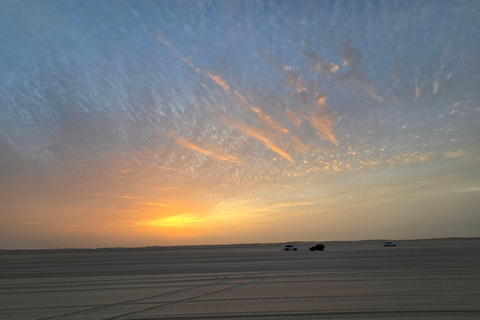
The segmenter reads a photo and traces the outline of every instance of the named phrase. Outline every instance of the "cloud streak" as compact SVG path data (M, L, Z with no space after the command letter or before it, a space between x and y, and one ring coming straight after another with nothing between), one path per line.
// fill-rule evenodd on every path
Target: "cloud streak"
M196 144L190 141L190 139L180 138L177 141L184 147L193 150L221 161L231 162L241 164L241 161L236 157L232 155L225 153L222 149L212 146L207 147Z
M162 166L158 166L159 169L167 170L172 171L180 171L180 170L175 168Z
M445 158L459 158L465 156L465 151L460 149L459 150L451 152L445 152L444 154Z
M181 60L185 62L192 68L196 71L208 77L218 85L224 89L226 91L230 91L230 88L226 83L221 77L221 76L217 74L213 71L208 71L200 69L187 58L184 56L169 43L160 36L156 36L157 40L172 50Z
M286 114L289 119L295 126L299 127L302 123L301 117L299 117L293 113L293 111L288 108L286 108L285 111Z
M285 75L286 73L287 78L290 83L295 89L298 93L305 91L306 89L303 82L297 74L293 71L291 66L285 66L284 69Z
M326 111L327 106L326 101L326 97L319 96L315 99L316 107L315 111L311 112L310 115L305 117L312 125L316 130L317 133L322 139L330 141L336 146L338 147L339 145L333 133L333 128L331 112Z
M305 53L304 51L304 56L309 60L311 69L324 74L331 76L335 75L338 70L339 70L339 66L332 63L327 62L326 58L323 57L316 54L312 52L306 51Z
M315 128L318 135L324 140L331 141L335 146L339 145L333 133L333 129L332 112L327 111L326 96L321 95L318 91L312 93L308 88L314 87L315 83L306 86L298 74L292 70L290 66L281 67L280 63L275 63L274 59L263 49L256 49L257 53L261 55L268 64L279 71L283 72L287 79L289 84L296 90L296 95L300 100L301 107L300 115L296 115L290 108L285 108L285 113L287 117L296 127L300 127L302 123L302 118L304 118ZM311 68L329 76L334 75L340 67L332 63L327 63L326 59L311 52L305 52L304 56L310 60ZM301 149L303 154L307 149L298 136L292 141L297 150ZM314 108L311 107L312 101L310 97L314 96L313 100Z
M354 49L348 42L344 42L341 48L343 61L343 66L347 66L350 67L350 71L341 74L339 79L345 82L349 82L357 85L361 87L366 93L379 102L383 102L384 98L379 95L376 90L370 82L366 80L365 76L360 70L361 62L363 58L363 54Z
M289 161L289 162L293 162L293 160L289 154L277 145L272 139L268 138L266 133L262 132L261 128L256 128L248 125L244 123L237 121L230 121L222 117L222 121L228 126L233 129L237 129L262 142L270 149L275 152L279 154Z
M271 117L264 113L258 108L249 103L241 93L236 90L234 90L224 81L220 75L213 71L209 71L203 70L195 66L189 59L185 57L168 42L161 37L157 35L157 40L172 50L180 59L188 64L192 68L196 71L208 77L227 92L234 97L240 100L244 105L248 106L251 111L253 111L264 124L282 133L286 133L290 132L280 124L276 123Z

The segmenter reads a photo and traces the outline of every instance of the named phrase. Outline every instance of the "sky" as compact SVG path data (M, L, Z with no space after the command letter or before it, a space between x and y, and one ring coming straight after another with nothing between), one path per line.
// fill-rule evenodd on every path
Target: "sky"
M0 1L0 243L0 249L32 249L188 245L379 239L383 240L479 236L480 230L480 1L84 1Z

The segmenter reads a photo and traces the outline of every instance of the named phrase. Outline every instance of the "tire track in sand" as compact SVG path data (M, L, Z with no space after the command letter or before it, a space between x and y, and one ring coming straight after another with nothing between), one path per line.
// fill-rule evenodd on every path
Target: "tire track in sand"
M97 306L79 311L76 311L53 316L45 317L37 320L47 320L60 318L62 319L66 319L66 317L77 316L88 313L93 311L97 311L108 308L129 305L133 303L137 303L143 300L153 299L170 295L182 293L201 288L220 284L225 282L225 277L224 279L218 280L205 284L195 286L191 286L177 290L169 292L156 295L149 296L136 299L126 300L114 303ZM128 313L126 315L144 311L144 310ZM113 316L115 317L105 318L106 319L114 319L120 316ZM153 308L146 308L151 310ZM123 316L124 314L120 315Z

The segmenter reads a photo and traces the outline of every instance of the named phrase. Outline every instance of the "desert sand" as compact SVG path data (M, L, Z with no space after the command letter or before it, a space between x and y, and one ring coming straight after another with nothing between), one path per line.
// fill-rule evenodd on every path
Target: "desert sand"
M292 243L300 249L295 252L284 252L281 244L173 247L159 247L127 249L0 251L0 319L251 319L480 319L480 238L470 239L449 239L396 241L396 247L383 247L382 241L336 242L323 242L327 248L322 252L310 252L307 248L315 243L308 242Z

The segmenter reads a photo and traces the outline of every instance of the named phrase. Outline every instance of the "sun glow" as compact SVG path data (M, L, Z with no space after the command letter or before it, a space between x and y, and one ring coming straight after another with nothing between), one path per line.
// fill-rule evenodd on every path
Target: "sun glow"
M180 227L199 228L207 226L207 220L200 217L195 217L190 215L180 214L181 215L171 216L167 217L149 221L145 221L138 224L143 226L154 227Z
M251 215L252 208L245 204L236 203L238 206L227 205L222 202L223 206L218 204L209 208L204 208L201 210L196 210L191 207L186 211L178 211L168 216L159 217L152 214L145 219L136 223L136 226L143 229L179 230L184 229L194 229L198 231L202 230L208 232L208 230L216 232L223 227L245 225L245 217ZM254 212L258 212L257 208Z

